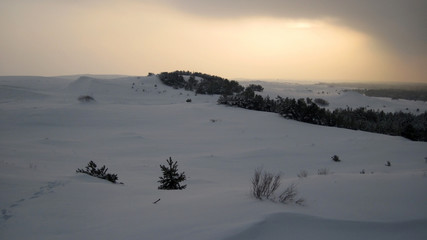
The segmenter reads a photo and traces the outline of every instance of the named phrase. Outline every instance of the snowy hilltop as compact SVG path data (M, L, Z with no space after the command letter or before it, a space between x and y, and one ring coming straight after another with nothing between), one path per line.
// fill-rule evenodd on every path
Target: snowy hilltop
M292 120L274 112L258 111L218 104L218 99L225 93L237 95L244 87L261 85L263 90L254 92L264 98L280 96L284 98L322 99L328 103L325 109L365 108L390 113L399 112L419 115L427 111L427 102L370 97L340 86L321 84L308 84L230 81L217 77L215 81L225 83L227 87L217 89L203 81L210 76L201 74L195 76L182 72L178 81L179 86L167 86L161 75L129 76L0 77L0 239L7 239L195 239L229 239L427 239L427 142L412 141L407 138L314 124ZM281 177L274 195L255 197L253 186L257 171ZM159 186L159 181L168 178L167 163L182 182L178 190L167 190ZM292 188L296 195L294 201L283 201L283 193ZM196 82L205 84L198 92Z

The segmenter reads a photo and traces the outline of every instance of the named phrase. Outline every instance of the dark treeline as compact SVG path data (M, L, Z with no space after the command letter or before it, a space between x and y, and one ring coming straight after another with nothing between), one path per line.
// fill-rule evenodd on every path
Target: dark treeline
M386 97L394 99L418 100L423 101L427 101L427 89L423 88L421 88L417 90L413 90L391 89L371 89L357 90L357 92L364 94L367 96L378 97Z
M211 95L215 94L224 95L231 95L235 93L239 93L243 91L244 87L240 85L237 81L225 79L220 77L197 72L181 71L177 71L173 72L164 72L159 75L160 80L166 85L176 88L176 89L183 88L187 90L194 91L198 94L207 94ZM183 76L189 76L188 80L186 81Z
M317 99L313 100L309 98L302 99L285 98L278 96L274 100L267 96L265 98L255 93L263 91L262 86L252 84L245 88L236 81L230 81L220 77L196 72L182 71L176 71L170 73L164 72L159 75L160 80L166 85L173 87L177 89L182 88L201 94L214 94L223 95L218 99L218 103L253 110L278 113L285 118L313 124L351 129L404 137L412 140L421 141L427 141L427 112L417 115L401 112L391 113L387 113L377 110L369 110L365 108L352 109L352 108L329 110L318 106L320 105L327 106L328 104L324 99ZM186 76L187 80L183 77Z
M397 136L402 136L409 139L419 141L427 141L427 112L419 115L415 115L408 113L399 112L393 113L386 113L382 111L369 110L365 108L351 109L353 108L339 109L332 111L319 107L311 98L303 99L283 98L279 96L275 99L258 95L250 88L246 88L243 92L235 95L222 96L218 99L218 103L233 106L254 110L272 112L278 113L285 118L313 124L372 132Z

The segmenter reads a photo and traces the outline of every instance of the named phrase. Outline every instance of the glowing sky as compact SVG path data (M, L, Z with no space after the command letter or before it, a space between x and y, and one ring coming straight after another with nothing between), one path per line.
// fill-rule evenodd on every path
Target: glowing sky
M159 73L163 71L186 70L203 72L229 78L301 80L322 81L386 81L427 82L427 3L422 0L238 0L68 0L0 0L0 75L42 75L46 76L89 73L104 74L145 75L149 72Z

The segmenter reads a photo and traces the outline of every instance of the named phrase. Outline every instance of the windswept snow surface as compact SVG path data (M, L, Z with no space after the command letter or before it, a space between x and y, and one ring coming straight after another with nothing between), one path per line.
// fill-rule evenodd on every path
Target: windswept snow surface
M256 224L249 229L230 238L227 240L242 239L248 240L263 239L298 239L302 240L307 239L330 239L334 240L345 239L351 240L368 239L386 239L390 240L405 239L421 239L425 238L425 229L427 222L426 220L419 220L403 222L386 223L378 222L360 222L354 221L332 220L313 217L286 213L270 215L266 220Z
M370 97L364 96L359 93L352 91L353 87L347 87L330 84L319 83L315 84L284 83L274 82L250 81L245 81L243 85L256 84L260 84L266 89L261 93L257 93L264 96L268 96L274 99L279 95L283 97L297 98L320 98L327 101L331 104L325 108L332 110L339 108L358 108L363 107L363 108L387 112L397 112L401 111L405 113L419 114L427 111L427 104L423 101L416 101L376 97Z
M277 114L245 110L215 104L218 96L197 95L183 90L175 90L161 84L157 77L124 77L109 79L90 76L80 78L0 77L0 239L188 239L231 239L427 239L427 143L410 141L403 138L349 130L311 125L284 119ZM257 200L250 196L251 179L255 169L260 167L274 173L282 172L281 191L292 183L296 184L299 196L305 199L305 206L283 204ZM351 104L355 106L361 103L390 109L426 109L426 103L370 98L355 93L343 92L328 86L335 97L327 98L331 107ZM187 189L180 191L157 190L161 164L169 157L178 162L178 169L187 175ZM108 167L108 172L117 174L122 185L76 173L76 169L85 167L89 161ZM303 97L316 97L320 85L283 85L280 92L289 92L306 89ZM84 94L95 98L96 102L82 104L76 99ZM264 94L278 92L266 82ZM336 154L343 160L339 163L333 162L330 157ZM328 169L329 175L317 175L318 169ZM309 172L306 178L296 177L301 170ZM386 161L391 161L391 167L385 166Z

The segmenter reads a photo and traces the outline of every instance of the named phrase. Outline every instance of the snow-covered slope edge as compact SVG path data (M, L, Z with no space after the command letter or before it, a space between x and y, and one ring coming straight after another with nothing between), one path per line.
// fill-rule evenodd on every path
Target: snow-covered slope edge
M419 220L403 222L384 223L382 222L364 222L336 220L325 219L297 214L282 213L269 216L266 220L256 224L249 229L227 239L228 240L239 240L243 239L248 240L275 239L279 238L290 239L327 239L332 240L347 239L351 240L370 239L386 239L390 240L407 239L422 239L426 237L425 228L427 220Z

